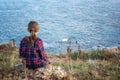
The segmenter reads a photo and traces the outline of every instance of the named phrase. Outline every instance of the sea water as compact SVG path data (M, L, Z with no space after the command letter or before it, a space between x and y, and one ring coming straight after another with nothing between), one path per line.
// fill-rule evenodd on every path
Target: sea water
M17 45L19 46L21 40L24 36L28 36L29 34L27 31L27 25L30 20L34 20L40 23L40 33L37 35L43 40L45 48L48 52L58 52L60 48L60 50L65 51L68 44L64 43L64 40L65 41L72 40L72 45L76 46L75 45L76 40L80 45L82 49L92 49L99 45L103 47L112 47L120 45L120 34L120 0L0 0L0 44L10 41L11 39L15 39Z

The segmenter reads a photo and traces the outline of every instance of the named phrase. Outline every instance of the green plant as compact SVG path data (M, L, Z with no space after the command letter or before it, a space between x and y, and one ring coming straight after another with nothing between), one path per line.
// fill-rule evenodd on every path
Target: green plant
M90 54L90 58L93 59L98 59L102 60L105 59L106 56L105 55L104 50L94 50L89 53Z
M77 55L78 53L77 52L73 52L71 55L71 59L76 60L77 60Z
M0 65L1 69L4 69L7 70L5 69L9 70L15 67L14 66L14 65L16 61L18 58L15 58L17 55L16 47L13 47L8 50L8 51L1 53L0 58L0 59L3 64L1 67Z
M81 51L80 57L79 58L83 60L88 60L90 58L90 54L89 53L85 51Z

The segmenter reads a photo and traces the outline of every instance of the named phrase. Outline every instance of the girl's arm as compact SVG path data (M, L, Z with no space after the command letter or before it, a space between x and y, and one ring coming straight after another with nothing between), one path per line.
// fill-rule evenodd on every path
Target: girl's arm
M26 44L26 38L23 38L20 43L19 52L19 57L21 58L25 58L25 54L26 46L25 48Z
M38 45L41 52L42 58L42 60L46 61L46 55L43 43L44 42L40 39L39 38Z

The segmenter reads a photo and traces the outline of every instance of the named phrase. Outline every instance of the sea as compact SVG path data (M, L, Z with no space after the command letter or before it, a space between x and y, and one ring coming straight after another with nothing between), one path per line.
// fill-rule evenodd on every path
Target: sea
M13 38L15 41L17 46L19 47L20 42L23 37L25 36L29 36L29 34L27 31L27 26L29 22L29 21L34 20L38 22L40 26L40 31L38 35L43 41L45 50L48 52L54 53L58 53L61 51L65 52L67 48L70 44L70 47L77 50L78 43L79 44L81 49L90 50L97 48L98 46L104 48L109 48L117 46L120 46L120 0L0 0L0 44L2 44L11 41Z

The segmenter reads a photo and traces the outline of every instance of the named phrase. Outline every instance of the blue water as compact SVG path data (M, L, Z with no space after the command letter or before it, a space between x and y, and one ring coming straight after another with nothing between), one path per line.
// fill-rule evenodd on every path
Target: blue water
M99 45L100 45L104 47L111 47L118 46L120 42L120 0L0 0L0 43L4 43L10 41L10 39L15 39L18 46L20 42L20 41L25 35L29 35L29 34L26 29L27 29L27 25L30 20L35 20L40 23L41 28L41 32L37 36L41 37L44 42L45 49L50 52L58 52L59 50L58 46L60 45L55 41L59 41L66 38L69 39L76 41L77 40L80 44L82 49L91 49ZM61 47L65 47L67 46L63 43ZM64 52L65 49L66 48L62 48Z

